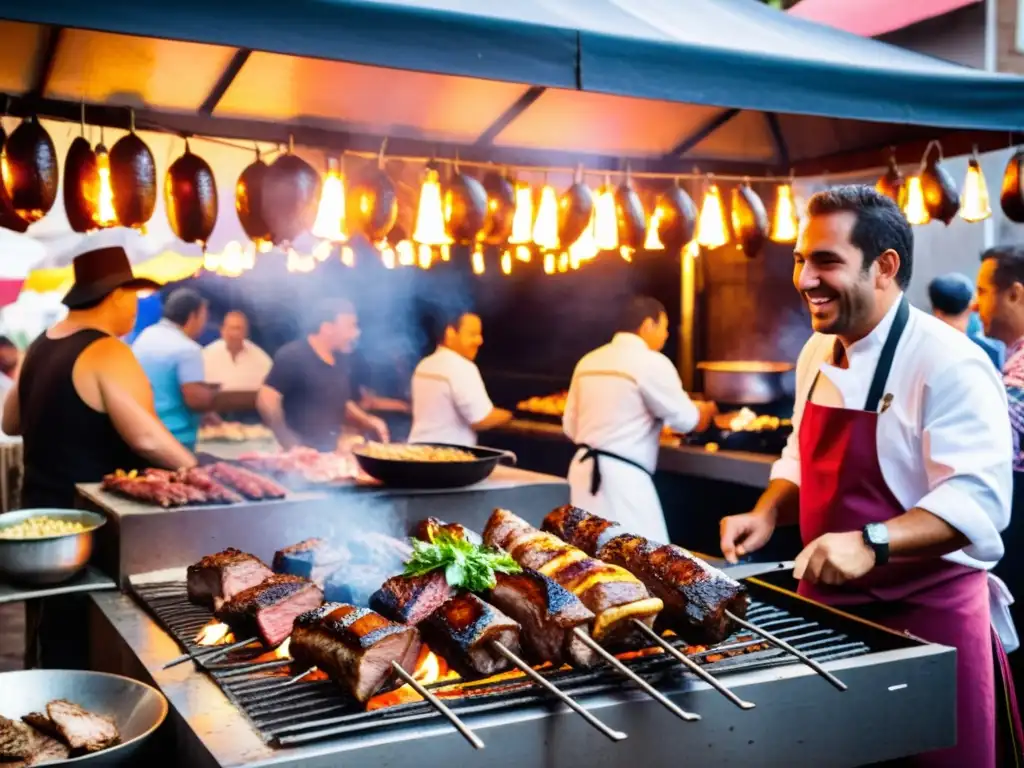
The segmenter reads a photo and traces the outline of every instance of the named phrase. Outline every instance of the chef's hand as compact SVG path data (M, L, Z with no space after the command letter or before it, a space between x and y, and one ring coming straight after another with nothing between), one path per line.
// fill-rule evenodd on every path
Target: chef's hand
M376 437L381 443L388 443L390 440L389 430L385 421L378 417L370 416L367 423L368 431Z
M694 430L696 432L702 432L706 431L712 426L714 417L718 415L719 411L716 403L709 401L699 401L695 403L699 413L699 420L697 425Z
M840 585L865 575L875 566L876 557L874 551L866 544L860 531L824 534L810 543L798 556L795 562L794 578L817 584Z
M761 548L770 540L775 528L775 514L763 511L754 511L748 513L724 517L720 522L720 547L727 561L734 564L742 557Z

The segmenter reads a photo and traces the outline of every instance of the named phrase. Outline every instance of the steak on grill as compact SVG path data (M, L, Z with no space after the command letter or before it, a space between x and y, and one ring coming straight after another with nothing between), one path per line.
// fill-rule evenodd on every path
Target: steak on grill
M464 679L487 677L510 668L510 662L493 647L492 642L499 641L515 654L520 652L519 625L507 616L472 593L459 591L420 625L428 644L439 652Z
M392 620L407 624L417 625L426 619L452 597L454 591L448 584L443 571L434 571L421 576L394 576L386 580L382 586L370 597L370 607Z
M311 538L284 548L275 553L273 567L274 573L300 576L310 580L322 587L328 577L342 565L345 559L341 552L329 546L325 540L318 538Z
M604 519L571 505L565 505L554 510L546 516L542 523L542 530L555 535L593 557L599 557L598 552L603 545L613 538L627 532L616 522Z
M578 628L587 633L595 616L576 596L548 577L534 570L527 569L515 574L495 573L496 585L487 595L487 600L521 625L520 639L531 663L552 662L556 667L566 663L579 667L589 667L597 662L596 654L581 641L572 630Z
M190 602L217 610L227 601L237 594L262 582L274 574L265 564L253 555L231 548L215 554L205 556L198 562L187 569L187 591Z
M268 649L279 645L290 635L295 618L320 606L323 601L323 591L316 585L302 577L274 574L259 584L238 593L222 606L214 615L230 627L237 638L258 637Z
M484 532L484 540L488 545L505 549L522 567L536 570L552 579L579 598L583 604L596 615L591 633L600 643L628 645L646 644L646 638L633 624L634 619L651 626L663 606L662 600L651 596L642 582L627 570L587 556L583 551L546 532L542 532L507 510L498 509L491 515Z
M120 734L113 719L90 712L75 704L66 700L55 700L47 704L47 715L59 732L63 741L75 752L97 752L120 743Z
M421 645L418 629L393 622L370 610L341 603L327 603L314 610L303 614L295 619L290 646L291 655L300 668L318 667L334 681L343 686L361 703L366 703L393 675L392 661L397 662L410 673L414 673Z

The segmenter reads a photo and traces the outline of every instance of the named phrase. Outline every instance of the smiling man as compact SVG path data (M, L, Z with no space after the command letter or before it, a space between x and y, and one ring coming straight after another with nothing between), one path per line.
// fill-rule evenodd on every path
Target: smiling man
M1001 537L1010 517L1012 443L1005 394L997 373L981 349L965 335L909 305L904 293L912 275L912 230L895 203L866 186L842 186L811 197L794 253L794 285L807 302L814 332L798 359L794 433L772 472L772 481L752 512L723 519L720 545L730 562L765 545L777 525L799 523L804 546L794 570L801 595L857 613L889 627L957 648L957 747L920 757L915 765L992 768L996 765L994 675L987 572L1003 554Z

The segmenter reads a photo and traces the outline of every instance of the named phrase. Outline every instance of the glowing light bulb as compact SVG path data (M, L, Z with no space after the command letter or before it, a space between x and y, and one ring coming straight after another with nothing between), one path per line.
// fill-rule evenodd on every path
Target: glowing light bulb
M770 238L777 243L792 243L796 241L798 228L798 221L792 188L791 184L782 184L777 187L777 191L773 225Z
M549 185L545 185L542 190L541 197L533 230L533 242L539 247L545 250L553 250L559 248L558 227L558 201L554 188Z
M979 163L976 157L972 157L969 161L967 172L961 195L960 215L966 222L977 222L989 218L992 214L986 181Z
M484 255L479 245L477 245L472 254L472 269L475 274L480 275L484 273L485 269Z
M319 203L317 216L311 233L316 237L334 242L346 242L348 238L345 228L345 192L343 178L338 170L336 161L332 159L329 163L328 171L323 180L321 196Z
M724 207L718 185L712 184L707 189L699 217L697 231L697 240L700 245L707 248L717 248L725 245L729 241L728 228Z
M500 262L502 272L506 275L511 274L513 260L510 251L506 250L502 254Z
M99 186L94 221L98 227L104 228L113 226L117 224L117 216L115 210L108 151L101 143L96 149L96 160Z
M907 179L907 191L906 200L903 211L909 223L913 225L925 225L932 219L925 205L924 195L920 177L916 175Z
M555 273L555 256L553 252L544 253L543 262L543 269L546 274L550 275Z
M434 247L449 245L453 242L446 232L443 211L441 189L437 171L433 169L428 169L421 189L413 237L414 241L419 244Z
M526 184L516 185L515 194L515 210L513 216L512 230L508 243L515 245L524 245L530 243L532 239L533 217L533 196L532 189Z
M649 220L647 228L646 238L643 248L648 251L663 250L665 246L660 239L658 228L662 216L662 212L661 208L656 207Z
M618 225L614 192L610 184L606 184L595 194L593 216L593 239L598 251L609 250L617 250L619 246L618 233Z

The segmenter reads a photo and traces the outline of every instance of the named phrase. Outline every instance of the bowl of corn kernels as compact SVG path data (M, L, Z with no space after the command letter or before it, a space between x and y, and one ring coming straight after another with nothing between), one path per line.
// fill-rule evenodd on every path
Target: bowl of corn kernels
M33 585L51 585L66 581L77 575L88 563L93 549L93 532L107 522L102 515L87 511L63 509L35 509L18 511L0 515L0 576L15 582Z

